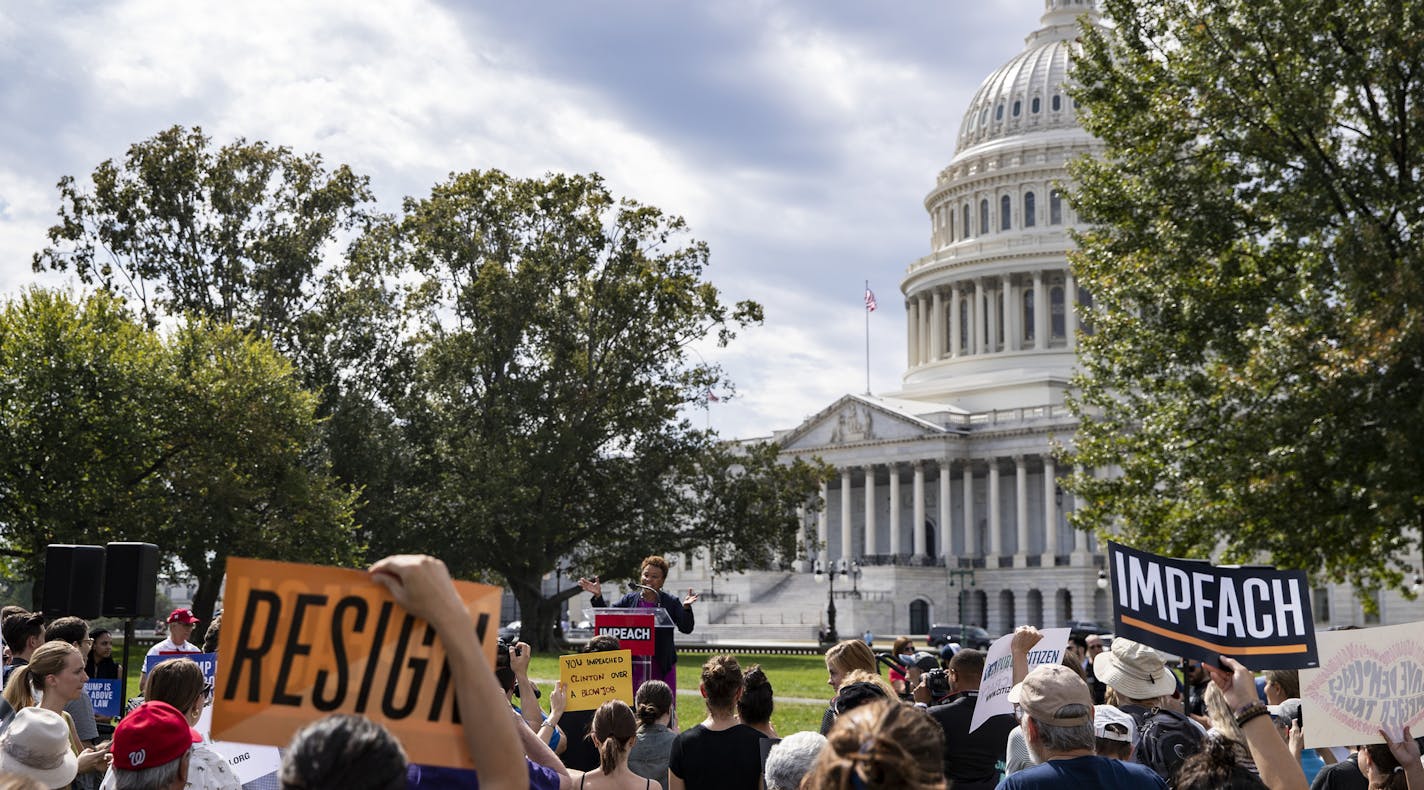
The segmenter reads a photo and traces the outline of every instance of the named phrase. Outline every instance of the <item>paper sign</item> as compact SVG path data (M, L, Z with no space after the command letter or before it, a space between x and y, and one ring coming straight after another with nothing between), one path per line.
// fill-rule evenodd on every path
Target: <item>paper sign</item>
M143 672L145 676L149 675L156 665L177 659L188 659L197 663L203 674L205 681L210 684L214 684L216 677L216 653L167 652L145 657ZM194 729L207 738L211 732L212 714L211 706L204 709Z
M122 713L123 695L123 679L91 679L85 683L84 690L88 695L95 714L103 716L116 717Z
M618 639L620 647L630 650L633 655L646 656L654 655L655 651L654 633L655 627L655 617L651 612L644 614L610 614L601 612L595 615L594 628L596 635L611 635Z
M1109 542L1109 562L1112 572L1115 634L1172 654L1218 665L1220 655L1228 655L1251 669L1302 669L1317 666L1318 661L1308 585L1304 571L1284 571L1263 567L1216 567L1202 561L1165 558Z
M595 709L608 700L620 699L632 706L634 702L634 692L632 684L632 665L631 650L621 650L560 656L560 678L567 690L567 710L574 711Z
M1305 743L1306 748L1384 743L1377 730L1382 728L1393 738L1400 741L1404 726L1416 728L1424 718L1424 622L1392 626L1320 633L1317 638L1321 667L1300 672Z
M208 744L209 748L224 758L236 775L239 782L245 785L266 776L275 774L280 770L281 756L277 747L221 741Z
M968 730L972 732L994 715L1012 713L1012 706L1008 700L1008 693L1012 686L1013 676L1012 657L1010 648L1013 632L996 639L985 655L985 663L978 696ZM1040 665L1061 663L1071 630L1067 628L1040 629L1042 638L1028 654L1028 671Z
M431 626L400 609L386 590L361 571L288 563L228 558L224 616L220 637L213 725L214 739L283 747L303 725L334 712L361 715L383 724L404 746L412 763L472 768L456 712L453 681L442 645ZM490 586L456 581L455 589L470 611L488 663L483 669L492 668L501 589Z

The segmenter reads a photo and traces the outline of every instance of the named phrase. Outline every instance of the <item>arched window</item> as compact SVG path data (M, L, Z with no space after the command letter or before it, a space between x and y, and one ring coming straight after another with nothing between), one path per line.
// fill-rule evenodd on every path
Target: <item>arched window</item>
M1015 100L1012 106L1012 117L1019 117L1021 113L1021 107L1022 103L1021 100Z
M959 347L961 352L967 351L970 340L969 333L970 326L969 321L969 299L960 299L959 319L960 329L959 333L960 337Z
M1005 231L1010 230L1012 225L1011 220L1011 198L1007 195L1003 195L1000 201L1000 230Z
M973 620L971 624L980 626L982 628L988 628L987 607L987 603L988 597L986 592L982 590L977 590L972 593L974 608Z
M1034 97L1031 101L1030 108L1032 113L1036 114L1040 112L1041 108L1041 99L1038 97Z
M1036 216L1035 195L1032 191L1025 193L1024 200L1024 227L1034 227L1036 224Z
M1056 94L1051 98L1051 111L1057 112L1061 110L1061 96Z
M951 242L955 240L955 228L954 213L952 208L946 208L944 211L947 222L947 236Z
M1073 609L1072 594L1066 589L1059 589L1056 595L1057 605L1057 621L1059 626L1065 626L1073 620Z
M999 601L1000 631L1007 633L1013 632L1019 623L1016 617L1015 608L1015 596L1011 590L1001 590L999 594Z
M995 120L1000 121L1003 119L1004 107L1002 103L1001 103L996 106L995 113Z
M962 211L963 219L962 225L964 238L969 238L971 229L970 207L968 203L964 203Z
M1064 298L1064 290L1062 286L1053 286L1050 291L1051 338L1056 339L1064 338L1066 334L1066 322Z
M979 120L979 125L982 126L987 123L989 110L986 106L981 112Z
M1049 220L1051 225L1059 225L1063 223L1063 214L1061 193L1057 189L1050 191Z
M1022 336L1025 341L1032 342L1035 338L1034 293L1032 287L1023 289L1022 296L1022 301L1023 329Z
M1028 592L1027 597L1025 624L1033 625L1038 628L1042 628L1046 626L1043 620L1043 599L1042 592L1037 589L1032 589Z
M981 199L979 206L980 219L979 226L979 231L980 235L988 235L990 227L989 205L987 199Z

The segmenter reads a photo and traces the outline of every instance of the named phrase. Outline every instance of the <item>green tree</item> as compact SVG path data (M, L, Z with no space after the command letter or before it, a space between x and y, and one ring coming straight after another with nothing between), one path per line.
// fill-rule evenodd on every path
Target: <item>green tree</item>
M1261 557L1368 590L1401 584L1403 572L1417 567L1424 501L1424 266L1417 237L1424 212L1424 3L1275 0L1106 0L1111 31L1086 31L1075 73L1085 126L1107 144L1103 157L1077 163L1075 203L1085 224L1074 268L1094 300L1091 335L1084 336L1077 408L1082 420L1074 461L1110 473L1072 483L1090 505L1077 515L1080 526L1118 525L1132 542L1179 556L1205 556L1220 549L1229 560Z
M267 343L233 328L198 320L178 326L167 339L140 323L117 298L101 290L78 302L58 291L30 290L0 310L0 549L15 559L9 566L41 580L45 545L56 542L99 544L114 540L143 540L157 543L169 561L177 560L199 579L195 607L206 620L219 588L226 557L233 554L271 558L350 562L361 552L351 528L352 495L340 489L325 471L316 441L315 397L302 390L292 365Z
M685 222L629 200L615 200L598 177L552 175L542 179L516 179L494 170L453 175L427 198L407 201L403 219L369 233L351 259L361 273L350 279L404 312L409 343L389 359L403 374L386 377L385 393L410 449L409 521L403 539L444 558L458 574L492 573L506 582L520 605L525 638L543 648L548 644L559 603L579 592L573 584L546 600L540 581L562 559L573 560L573 574L631 575L644 555L711 544L738 546L718 558L730 570L764 558L795 535L794 506L814 490L801 464L784 472L761 451L748 455L745 472L776 473L789 493L713 517L707 507L708 479L738 473L716 449L716 438L678 416L721 381L720 370L688 362L688 346L714 332L723 344L745 323L761 320L760 306L746 301L730 307L702 276L709 254L704 243L686 240ZM407 283L400 293L371 284Z

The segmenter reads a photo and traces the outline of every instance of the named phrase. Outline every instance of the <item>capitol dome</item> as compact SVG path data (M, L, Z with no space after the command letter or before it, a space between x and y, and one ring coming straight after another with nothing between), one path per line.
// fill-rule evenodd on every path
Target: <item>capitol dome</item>
M1025 38L1025 49L987 76L964 112L953 159L939 174L924 203L931 221L931 253L910 265L901 284L907 311L907 367L900 397L942 401L967 410L1026 408L1062 402L1076 362L1076 336L1082 328L1078 310L1089 298L1077 288L1066 257L1073 246L1069 231L1076 219L1063 193L1071 159L1101 150L1101 144L1082 128L1067 89L1072 58L1078 49L1079 22L1100 23L1096 0L1045 0L1040 28Z

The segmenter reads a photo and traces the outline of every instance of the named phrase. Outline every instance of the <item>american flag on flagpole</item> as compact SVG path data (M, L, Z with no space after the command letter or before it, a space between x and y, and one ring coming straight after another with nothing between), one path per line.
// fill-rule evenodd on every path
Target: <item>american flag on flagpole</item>
M864 297L866 312L874 312L877 308L877 302L872 290L866 288Z
M711 390L709 388L706 393L709 402L720 402L721 399Z

